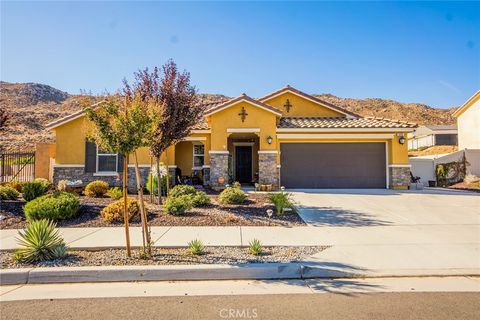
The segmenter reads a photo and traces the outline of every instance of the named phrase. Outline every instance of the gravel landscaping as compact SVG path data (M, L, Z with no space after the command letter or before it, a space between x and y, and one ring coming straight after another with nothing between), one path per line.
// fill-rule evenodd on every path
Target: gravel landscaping
M185 214L180 216L176 216L165 214L162 207L158 205L148 203L149 196L146 196L149 215L149 225L154 226L300 226L305 224L298 214L291 212L286 212L284 216L280 217L274 214L272 218L268 218L266 213L267 209L275 209L268 201L267 194L249 194L248 200L242 204L236 205L220 204L217 200L218 194L210 194L212 204L202 208L193 208ZM121 223L108 223L103 221L100 217L100 211L114 200L108 198L90 198L83 196L80 197L81 207L76 216L70 219L56 222L58 227L98 227L121 226ZM16 201L2 201L0 204L0 229L5 229L24 228L26 222L22 207L27 203L21 199ZM132 222L131 225L140 225L140 222Z
M301 261L310 256L329 248L325 246L303 246L293 247L280 246L276 247L264 247L264 252L258 256L250 255L247 247L206 247L206 254L199 256L194 256L188 253L187 248L152 248L154 256L150 259L140 259L140 249L134 250L132 258L126 258L124 249L114 249L95 251L69 251L69 255L64 259L47 262L39 263L35 265L31 264L18 264L13 261L13 252L0 251L0 265L1 269L16 268L39 267L76 266L113 266L136 265L173 265L204 264L230 264L228 265L251 263L276 263L296 262Z

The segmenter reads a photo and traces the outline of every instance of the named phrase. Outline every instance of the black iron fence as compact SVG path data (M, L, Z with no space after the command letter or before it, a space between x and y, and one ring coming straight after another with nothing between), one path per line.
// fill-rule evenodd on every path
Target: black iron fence
M23 182L30 181L34 180L35 176L35 152L15 152L1 153L0 151L0 182L10 182L14 180Z

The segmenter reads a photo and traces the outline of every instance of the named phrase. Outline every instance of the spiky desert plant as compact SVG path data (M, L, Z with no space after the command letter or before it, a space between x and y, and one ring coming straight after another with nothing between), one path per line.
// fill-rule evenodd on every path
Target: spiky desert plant
M201 255L205 254L205 249L201 240L198 239L194 239L188 243L188 249L190 254L195 255Z
M254 239L253 240L249 242L249 253L256 256L261 254L263 251L263 247L259 239Z
M21 262L32 263L51 260L64 257L66 254L66 246L63 239L60 235L55 223L47 219L43 219L30 222L25 229L24 232L19 231L20 238L16 238L21 248L16 250L14 257L16 261Z

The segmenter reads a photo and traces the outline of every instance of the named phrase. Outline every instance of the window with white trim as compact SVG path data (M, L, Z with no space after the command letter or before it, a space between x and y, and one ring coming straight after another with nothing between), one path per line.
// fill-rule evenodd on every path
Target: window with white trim
M200 169L203 167L204 163L204 145L200 143L193 143L193 169Z
M109 152L99 149L97 145L97 172L117 172L118 156L117 154L107 153Z

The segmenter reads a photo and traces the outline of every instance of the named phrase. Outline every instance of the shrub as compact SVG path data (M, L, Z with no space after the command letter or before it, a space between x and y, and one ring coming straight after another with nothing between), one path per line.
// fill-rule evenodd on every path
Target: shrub
M123 195L123 194L122 190L118 187L113 187L115 188L110 188L107 192L107 196L111 198L116 200L120 199Z
M182 215L188 210L192 208L192 200L190 195L181 195L183 196L173 197L171 196L167 197L163 206L166 212L166 213L174 215Z
M236 188L241 188L241 183L237 181L236 180L233 184L233 187Z
M4 185L6 186L0 186L0 200L16 200L19 194L19 192L15 189L12 187L8 185Z
M37 178L33 180L35 181L33 182L36 182L41 183L44 187L47 192L48 190L51 186L51 185L50 181L44 178Z
M156 175L155 176L149 175L147 180L146 187L147 191L151 194L158 195L158 179ZM166 196L166 190L167 180L166 175L161 177L161 184L162 196ZM151 186L151 182L152 184L152 189Z
M197 191L193 186L187 185L177 185L170 190L169 195L169 196L174 197L178 197L184 195L194 195L198 192Z
M233 204L237 204L242 203L246 200L247 196L240 188L227 187L220 193L219 197L219 201L222 203Z
M68 187L68 180L60 180L57 185L57 190L60 191L66 191Z
M6 185L13 188L17 191L21 193L22 191L23 185L26 183L22 182L21 182L14 180L10 182Z
M110 223L113 222L124 222L124 214L123 207L124 203L123 200L119 200L110 204L101 211L101 216L103 220ZM129 221L140 221L140 206L138 200L134 198L130 197L127 200L127 206Z
M292 200L291 199L291 193L281 192L279 193L270 193L268 196L269 200L272 202L276 209L276 213L280 216L284 214L285 209L288 208L294 209L294 204Z
M195 255L201 255L205 254L205 249L201 240L195 239L188 243L188 249L190 254Z
M48 187L45 186L45 183L38 181L34 181L32 182L28 182L24 184L22 189L23 197L27 202L31 201L34 199L43 195L48 191Z
M258 239L253 239L253 240L249 242L249 253L256 256L261 254L263 251L263 247L261 243Z
M206 193L202 191L197 191L196 193L191 200L193 208L194 207L200 207L208 205L210 203L210 199Z
M85 194L88 198L89 197L97 198L105 196L109 189L109 187L108 183L100 180L96 180L91 182L86 186L85 190Z
M45 219L33 221L28 224L23 232L19 232L19 237L18 242L22 248L15 250L14 259L19 262L33 263L61 258L65 257L67 253L66 246L56 227L55 223Z
M31 221L32 220L48 219L53 220L58 220L67 219L74 216L78 212L80 205L79 197L74 194L66 192L57 192L52 194L48 194L37 198L27 203L24 207L24 211L27 219Z

